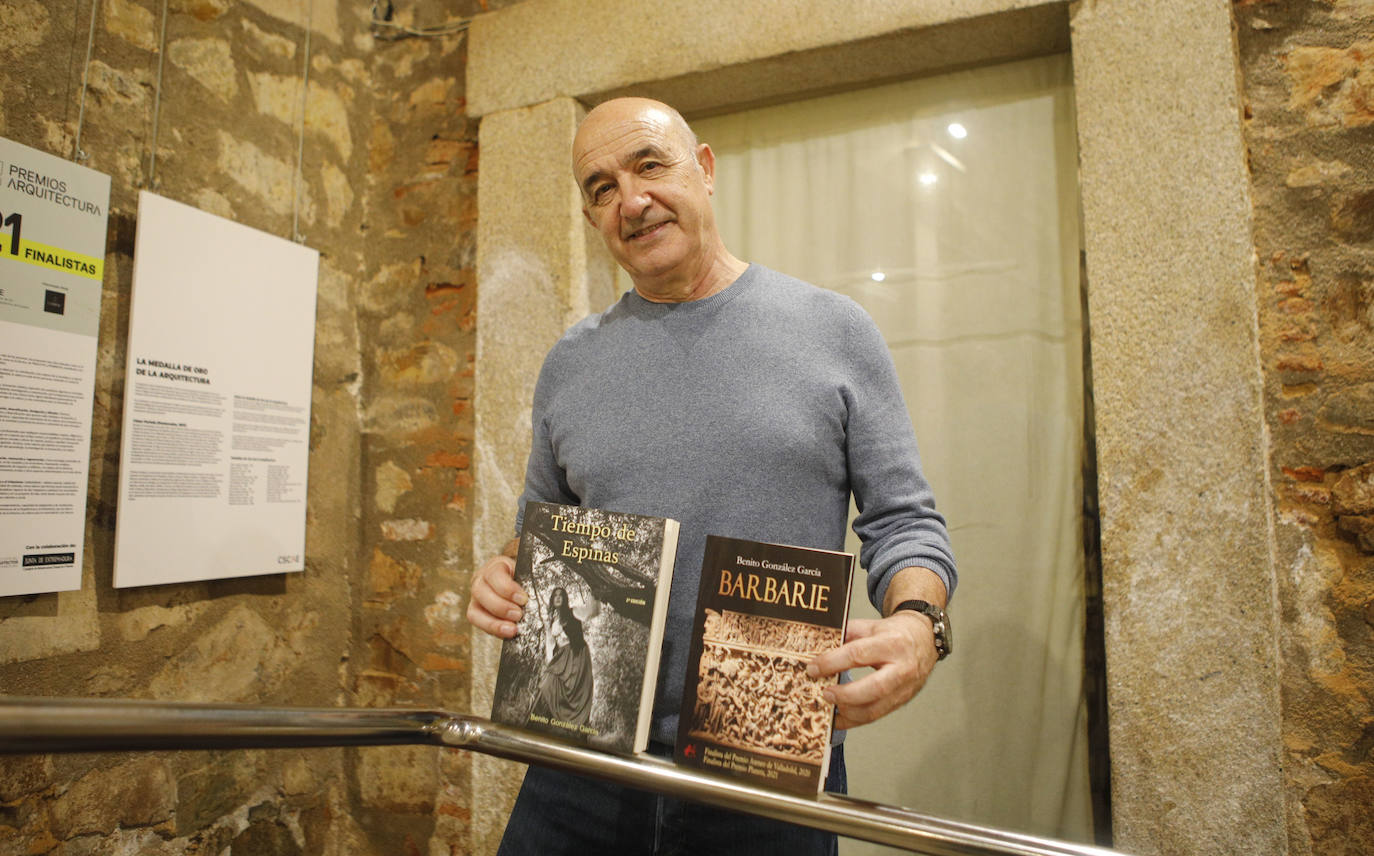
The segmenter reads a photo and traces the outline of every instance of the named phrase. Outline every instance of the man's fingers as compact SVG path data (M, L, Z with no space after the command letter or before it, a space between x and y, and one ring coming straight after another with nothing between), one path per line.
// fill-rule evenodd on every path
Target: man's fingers
M827 688L826 693L836 704L836 728L848 728L872 722L899 708L912 698L923 686L925 679L918 675L905 675L897 666L889 665L857 681Z
M849 642L859 638L871 636L880 623L877 619L850 619L846 627L845 638L845 642Z
M467 619L472 625L489 634L504 639L513 638L516 634L516 624L511 621L499 619L482 609L474 598L470 601L466 611Z
M890 712L893 708L882 707L879 702L868 706L850 706L843 708L837 708L834 727L838 729L850 729L873 722Z
M486 582L498 596L522 606L527 603L528 599L524 591L514 580L514 561L505 556L496 556L486 562L479 571L478 576L480 580Z
M807 674L811 677L828 677L852 668L868 666L876 668L902 657L905 645L910 644L899 637L888 634L872 635L865 632L856 637L852 636L844 645L818 655L807 668Z
M836 709L837 717L836 726L847 728L872 722L900 707L911 698L911 694L903 693L880 693L875 695L867 691L852 695L858 696L850 701L837 699ZM876 673L863 680L876 677ZM854 685L845 685L846 690ZM841 722L848 723L841 726Z
M472 596L472 603L488 614L495 618L518 622L522 616L522 611L519 605L509 598L498 593L486 579L479 579L474 582Z
M903 613L878 620L856 620L851 622L844 645L816 657L806 668L810 677L823 677L861 666L873 667L874 671L853 682L828 686L823 691L826 699L836 705L836 727L848 728L869 723L901 707L922 689L936 661L933 634L923 618Z
M852 640L819 655L807 666L808 677L829 677L858 666L871 665L867 657L871 636Z
M896 709L900 705L890 705L884 702L876 702L870 705L852 706L837 709L834 727L838 729L850 729L873 722Z
M506 556L497 556L485 563L473 576L472 595L467 608L467 617L471 624L488 633L503 638L512 638L516 632L516 625L523 613L521 607L529 601L521 587L513 580L513 562Z
M856 649L850 647L855 641L871 637L879 621L871 619L851 619L846 627L845 640L843 645L818 655L806 669L809 677L827 677L857 666L873 664L869 662L861 662L856 655Z
M894 664L889 664L855 681L831 686L824 690L825 696L842 708L847 706L860 707L878 703L886 699L894 699L893 707L902 705L913 696L918 688L917 676L913 671Z

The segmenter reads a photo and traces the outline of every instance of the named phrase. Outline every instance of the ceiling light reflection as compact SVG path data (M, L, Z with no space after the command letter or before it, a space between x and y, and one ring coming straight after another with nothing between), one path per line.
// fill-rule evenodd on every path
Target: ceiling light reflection
M956 122L948 125L947 130L950 135L951 136L957 139L963 139L967 137L968 133L967 129L961 124Z
M937 183L938 177L934 172L924 172L919 175L919 182L925 186L931 186Z
M881 271L876 271L871 274L871 279L875 282L883 282L886 278L886 274Z

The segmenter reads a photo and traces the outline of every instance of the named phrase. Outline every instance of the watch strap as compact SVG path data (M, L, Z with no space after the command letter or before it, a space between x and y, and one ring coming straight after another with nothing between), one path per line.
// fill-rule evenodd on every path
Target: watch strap
M931 620L934 633L935 646L937 651L938 659L942 660L952 652L952 635L947 615L945 610L924 600L912 599L901 602L892 610L893 614L899 611L914 611L925 615Z

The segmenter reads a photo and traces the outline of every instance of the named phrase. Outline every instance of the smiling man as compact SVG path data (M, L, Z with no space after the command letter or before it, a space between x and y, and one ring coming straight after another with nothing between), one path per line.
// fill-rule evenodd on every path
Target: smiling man
M547 354L534 395L532 446L517 518L528 501L545 501L676 518L682 522L652 726L653 752L671 756L686 667L688 641L706 534L836 550L843 547L851 493L860 512L855 521L870 599L885 618L851 619L845 645L815 658L808 671L825 677L862 665L876 670L860 680L830 688L838 733L882 717L914 697L948 646L943 608L957 578L947 532L921 470L914 436L889 353L874 323L852 300L732 256L719 237L712 207L715 158L672 107L648 99L622 98L604 103L588 113L573 142L573 174L582 192L585 215L635 286L612 307L575 325ZM531 767L507 827L500 854L834 854L837 840L830 834ZM512 638L528 597L512 579L516 540L475 573L467 616L475 626L500 638ZM836 746L825 790L845 790L843 750Z
M727 251L717 231L710 200L714 178L714 157L709 147L698 143L688 126L676 112L649 100L628 98L610 101L591 112L575 137L573 171L583 192L585 216L600 234L616 261L630 274L641 297L656 302L684 302L708 297L724 289L749 267Z

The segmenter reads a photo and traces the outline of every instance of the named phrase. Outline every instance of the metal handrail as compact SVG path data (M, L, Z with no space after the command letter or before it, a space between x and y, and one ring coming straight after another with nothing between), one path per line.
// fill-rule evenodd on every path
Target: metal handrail
M520 762L537 764L672 796L799 824L930 856L1108 856L1116 851L935 818L906 809L828 793L812 798L786 794L683 768L658 758L617 756L581 748L468 715L428 710L348 708L282 708L129 700L0 697L0 754L101 751L143 749L266 748L422 744L461 748Z

